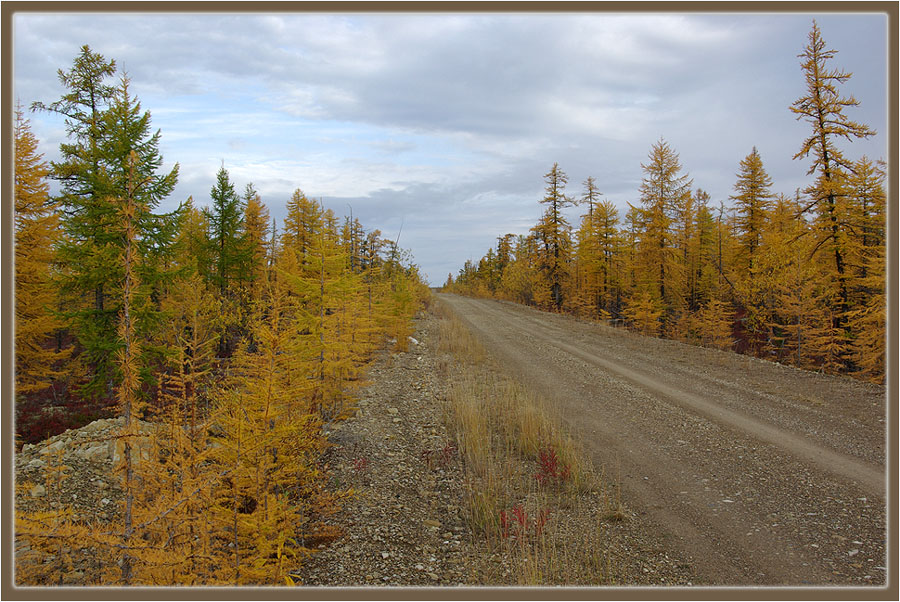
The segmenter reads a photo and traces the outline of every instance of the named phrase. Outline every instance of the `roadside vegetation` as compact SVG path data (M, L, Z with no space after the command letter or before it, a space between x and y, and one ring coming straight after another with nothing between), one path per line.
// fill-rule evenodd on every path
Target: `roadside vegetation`
M251 182L238 194L224 165L218 172L205 207L189 197L170 213L157 212L178 181L179 167L161 172L160 136L114 63L84 46L60 81L67 91L57 102L32 106L62 116L69 135L58 163L46 164L21 107L15 121L16 298L16 428L18 445L33 443L102 417L117 417L115 432L92 443L116 446L114 473L123 496L109 521L92 523L77 515L58 492L69 470L61 461L48 464L45 483L16 483L20 492L39 501L39 509L16 509L16 584L57 585L79 572L85 585L291 585L290 572L303 564L313 542L330 542L339 534L322 521L336 510L342 492L327 491L327 471L321 460L328 425L347 417L354 405L354 393L375 351L392 341L400 351L406 349L412 317L430 293L398 245L350 218L343 220L297 188L279 231ZM59 194L50 195L49 179L58 180Z
M491 565L498 574L477 575L478 583L514 583L520 585L610 585L619 579L604 526L629 517L610 482L606 481L562 426L558 416L543 401L501 372L462 321L438 301L434 310L441 319L439 349L451 357L440 367L449 386L445 407L446 422L455 437L464 469L466 509L471 532L488 555L500 555L501 561Z

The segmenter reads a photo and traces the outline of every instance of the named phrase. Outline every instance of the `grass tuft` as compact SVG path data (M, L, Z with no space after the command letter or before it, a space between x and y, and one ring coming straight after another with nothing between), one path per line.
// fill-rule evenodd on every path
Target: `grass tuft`
M573 438L565 430L557 414L545 402L490 364L488 353L462 321L439 301L432 309L441 320L439 350L449 356L442 363L443 376L451 383L444 410L446 421L456 440L467 484L466 498L469 527L491 556L500 555L499 567L478 576L484 584L547 585L593 585L609 583L611 574L609 548L604 538L603 522L610 520L611 497L602 492L602 480ZM617 499L623 517L625 509Z

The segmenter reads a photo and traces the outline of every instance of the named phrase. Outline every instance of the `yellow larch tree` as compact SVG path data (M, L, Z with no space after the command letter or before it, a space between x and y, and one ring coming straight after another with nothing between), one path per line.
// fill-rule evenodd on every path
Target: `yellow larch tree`
M244 226L245 232L244 243L247 247L247 264L244 286L246 290L245 296L251 305L256 305L260 303L262 293L265 289L263 282L267 277L268 259L269 213L268 209L251 183L247 185L243 196L244 204Z
M653 293L645 289L632 294L623 312L623 316L633 328L642 334L649 336L656 336L660 331L660 319L663 314L663 309Z
M885 373L886 323L886 289L885 268L886 246L885 230L886 218L886 200L884 188L885 173L882 165L873 162L863 156L857 163L849 183L852 188L851 195L853 202L850 219L854 227L849 262L854 272L852 295L853 305L847 316L849 329L853 335L850 356L854 370L860 375L875 382L883 382Z
M752 275L755 265L756 254L761 244L762 234L766 224L774 195L770 191L772 181L765 169L760 155L755 147L740 163L740 168L734 188L736 194L731 197L736 211L737 241L740 248L736 268L746 270Z
M759 270L758 257L763 240L763 236L768 224L774 196L770 190L772 182L763 165L762 159L755 147L741 162L737 180L734 187L736 194L730 198L734 201L736 234L736 254L731 270L734 275L735 293L743 305L747 315L743 321L752 346L765 334L767 319L765 308L765 291L758 275Z
M62 377L66 371L59 363L70 355L70 350L60 350L52 339L63 324L53 313L58 300L52 282L55 243L61 235L56 205L50 201L47 180L49 168L37 152L38 142L31 131L29 123L19 107L16 111L14 138L15 145L15 316L16 388L18 394L40 391L49 387L53 380Z
M789 245L784 244L773 246L761 261L763 270L769 273L772 299L772 321L768 324L771 330L767 348L778 360L788 362L802 368L818 368L817 359L822 351L821 346L831 342L822 338L825 319L830 316L828 304L833 295L833 288L816 263L810 257L812 238L802 236Z
M728 303L717 298L712 298L704 305L696 315L696 327L699 333L701 344L723 350L732 350L735 340L733 336L734 312Z
M543 281L536 292L535 301L543 306L560 311L564 303L564 289L568 288L569 270L569 255L571 251L571 228L562 211L575 202L563 193L569 178L555 162L551 169L544 177L546 184L545 195L540 202L547 207L538 224L532 229L538 242L538 269Z
M315 233L319 232L322 227L323 221L322 211L316 202L308 198L300 189L296 189L287 203L287 213L282 228L281 243L283 248L290 247L294 249L298 259L302 262L306 260L307 255L314 241Z
M223 539L218 542L228 550L228 561L217 568L216 581L235 585L284 583L289 574L311 551L304 543L304 538L315 535L315 513L327 506L317 459L326 445L321 430L321 416L308 402L308 380L293 377L303 369L304 348L309 341L298 334L304 322L297 319L301 312L292 306L295 302L278 280L268 286L269 309L253 321L254 350L245 344L235 353L233 374L225 388L218 393L216 418L219 431L211 458L225 473L215 489L212 513Z
M845 156L836 143L840 139L850 140L871 137L876 133L866 125L852 121L845 115L844 110L859 104L856 98L840 96L838 85L846 83L853 74L827 66L837 52L828 48L815 20L808 37L808 43L800 57L806 84L806 94L793 103L789 110L810 125L811 130L793 159L813 158L808 174L817 176L815 182L805 190L807 198L803 211L814 211L816 241L811 252L816 254L827 253L830 257L838 290L834 312L837 327L845 327L845 314L850 308L849 276L847 262L847 229L846 214L848 174L854 171L853 162Z
M193 199L189 197L183 206L179 221L178 231L175 241L175 266L178 272L183 276L194 274L202 276L206 282L210 281L211 259L209 253L209 242L207 236L209 225L207 215L202 211L195 207Z
M640 186L641 204L638 223L640 228L636 260L636 277L639 290L652 294L656 305L662 308L662 321L663 333L669 329L683 298L683 254L677 251L675 226L683 220L686 205L691 195L691 180L682 171L678 155L663 139L653 145L647 163L642 165L645 175Z

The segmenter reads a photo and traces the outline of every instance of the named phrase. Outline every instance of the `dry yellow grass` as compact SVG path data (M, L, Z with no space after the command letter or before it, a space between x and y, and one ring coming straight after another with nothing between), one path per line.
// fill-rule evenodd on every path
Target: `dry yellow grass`
M441 318L439 350L453 356L444 363L445 376L451 384L445 408L446 421L457 440L466 475L468 513L471 530L485 542L491 552L502 554L508 574L481 575L487 585L506 580L521 585L607 584L610 573L608 549L602 540L601 523L623 508L603 492L598 474L574 441L562 427L559 418L545 402L492 366L485 350L461 320L438 302L433 311Z

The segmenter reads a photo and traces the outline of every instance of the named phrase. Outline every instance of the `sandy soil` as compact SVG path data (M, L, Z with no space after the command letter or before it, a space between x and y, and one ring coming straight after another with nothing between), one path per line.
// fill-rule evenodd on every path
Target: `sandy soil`
M798 370L753 358L666 341L502 302L438 295L476 333L495 360L556 405L570 428L610 476L619 480L626 503L673 554L689 559L699 582L712 585L872 586L886 583L885 428L885 387Z

